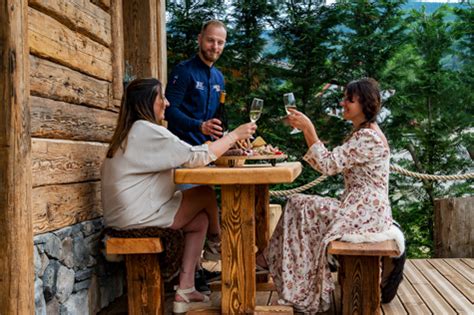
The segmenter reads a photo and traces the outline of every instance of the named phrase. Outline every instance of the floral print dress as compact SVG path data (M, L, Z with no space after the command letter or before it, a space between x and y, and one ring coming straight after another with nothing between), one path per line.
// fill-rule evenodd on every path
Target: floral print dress
M331 301L331 293L334 288L326 253L326 249L329 242L348 234L356 234L379 233L388 230L392 224L392 218L388 195L389 162L390 154L377 132L371 129L361 129L353 134L349 141L329 152L321 142L316 143L310 147L304 158L313 168L325 175L332 175L342 172L344 176L345 189L340 199L328 198L317 196L298 194L291 196L288 201L265 254L282 304L292 304L297 311L313 314L329 309Z

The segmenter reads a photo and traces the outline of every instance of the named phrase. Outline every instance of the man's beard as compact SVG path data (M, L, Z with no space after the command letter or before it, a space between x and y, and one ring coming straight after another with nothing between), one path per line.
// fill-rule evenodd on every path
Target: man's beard
M200 51L202 56L206 61L214 63L216 61L217 61L220 56L220 54L215 54L211 55L207 53L204 49L200 48ZM216 55L216 57L212 57L215 55Z

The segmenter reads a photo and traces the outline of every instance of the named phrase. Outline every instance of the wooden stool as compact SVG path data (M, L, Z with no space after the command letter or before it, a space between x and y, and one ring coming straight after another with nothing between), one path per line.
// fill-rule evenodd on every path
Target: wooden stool
M399 256L400 254L396 241L390 240L386 241L371 243L353 243L338 241L333 241L328 245L328 254L338 255L340 266L338 272L338 278L341 286L342 304L342 312L344 315L351 314L362 314L367 315L376 314L380 314L381 294L380 286L381 282L381 258L385 256Z
M160 315L164 314L164 285L161 273L157 254L163 252L163 247L160 238L123 238L114 237L106 239L106 254L120 254L125 255L127 277L128 299L128 310L130 315Z

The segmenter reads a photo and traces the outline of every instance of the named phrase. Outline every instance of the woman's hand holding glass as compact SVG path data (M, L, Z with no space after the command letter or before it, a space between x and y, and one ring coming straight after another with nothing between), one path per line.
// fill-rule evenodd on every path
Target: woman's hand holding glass
M293 93L285 93L283 96L283 100L285 108L286 113L290 116L292 112L291 111L292 109L296 110L296 101ZM289 133L291 134L295 134L300 132L302 131L296 128L295 128Z
M254 122L250 122L250 123L243 124L238 127L231 132L231 136L235 137L235 140L241 140L250 138L255 132L257 128L257 126Z

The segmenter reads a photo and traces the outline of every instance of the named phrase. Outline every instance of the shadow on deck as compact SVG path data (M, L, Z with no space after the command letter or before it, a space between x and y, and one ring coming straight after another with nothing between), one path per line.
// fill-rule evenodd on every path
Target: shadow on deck
M382 314L392 314L396 315L411 314L419 315L426 314L444 315L453 314L474 314L474 259L470 258L460 259L418 259L408 260L405 268L404 279L395 298L391 303L382 305ZM112 315L127 314L127 302L125 296L120 298L112 305L100 312L99 315ZM273 291L258 291L256 299L256 305L270 305L278 299L277 293ZM333 296L333 304L331 310L322 314L328 315L340 314L339 302L341 297L338 287ZM165 314L172 314L172 308L173 294L166 294L166 304ZM212 292L211 299L217 306L220 302L220 292ZM204 267L211 270L219 270L219 264L207 262Z

